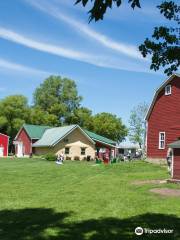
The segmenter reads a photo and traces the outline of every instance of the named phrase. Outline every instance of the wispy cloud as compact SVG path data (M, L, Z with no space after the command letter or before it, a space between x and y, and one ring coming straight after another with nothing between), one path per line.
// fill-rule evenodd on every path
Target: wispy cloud
M36 50L48 53L55 55L81 61L84 62L89 63L96 66L123 70L139 72L151 72L145 66L137 62L126 61L123 59L114 58L109 56L100 55L85 53L80 51L76 51L71 49L51 44L38 41L6 28L0 27L0 38L1 38L17 43ZM16 69L20 68L19 69L23 70L20 65L15 65ZM8 65L12 68L14 66ZM1 65L3 65L3 62L1 62Z
M78 32L84 35L84 36L94 40L102 45L107 48L116 51L116 53L120 53L132 58L136 58L135 59L147 61L147 60L142 57L138 50L136 46L119 42L116 41L110 38L105 35L98 32L89 27L88 24L84 24L81 22L73 18L66 15L60 11L60 9L46 2L47 1L40 2L32 0L26 0L26 2L27 2L36 8L50 15L55 18L65 22L75 29Z
M75 51L68 48L68 49L58 46L49 44L32 39L16 32L10 29L0 27L0 37L5 39L25 46L31 48L38 50L56 55L74 59L82 60L87 60L91 57L90 56L81 52Z
M48 75L52 74L52 73L44 71L34 68L29 67L19 64L15 63L11 61L0 58L0 70L4 70L13 71L31 74L32 75L40 75L45 76L43 75ZM3 89L2 87L1 91Z

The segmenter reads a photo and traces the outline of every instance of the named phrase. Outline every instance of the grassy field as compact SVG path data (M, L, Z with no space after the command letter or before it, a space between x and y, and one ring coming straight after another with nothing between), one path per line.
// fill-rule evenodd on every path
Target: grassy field
M162 167L148 163L139 161L127 163L121 163L107 166L103 165L95 166L91 163L83 162L67 162L62 166L58 166L53 162L37 159L0 159L0 240L7 240L69 240L71 239L76 240L106 240L151 239L180 239L180 198L176 197L163 197L149 192L149 190L155 187L159 187L180 188L177 184L162 184L157 186L152 184L138 185L133 185L132 182L136 180L159 179L165 179L169 177L165 167ZM140 236L135 236L134 229L138 226L154 229L174 229L174 234L166 234L162 235L156 234L148 234Z

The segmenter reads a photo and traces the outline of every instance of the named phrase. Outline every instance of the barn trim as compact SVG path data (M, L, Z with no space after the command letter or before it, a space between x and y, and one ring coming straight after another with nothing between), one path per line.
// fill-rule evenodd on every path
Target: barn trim
M171 173L171 177L173 180L174 174L174 149L172 149L172 161L171 166L172 164Z
M24 127L24 125L23 125L18 132L15 137L14 140L16 140L23 129L25 130L23 131L25 131L27 135L29 138L30 140L30 138L25 128Z

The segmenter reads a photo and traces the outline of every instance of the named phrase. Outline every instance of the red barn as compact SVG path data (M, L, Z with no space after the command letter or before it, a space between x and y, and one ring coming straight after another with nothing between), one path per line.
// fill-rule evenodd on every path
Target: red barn
M25 155L29 156L31 153L32 155L32 144L39 140L42 136L45 131L45 130L49 128L48 126L41 126L24 124L20 130L19 131L15 138L14 145L15 143L15 153L18 157L27 156Z
M146 116L147 126L147 137L146 141L147 157L153 159L166 159L170 147L170 144L180 139L180 75L174 74L166 80L156 91L152 102ZM180 162L180 156L178 160Z
M8 152L9 138L7 135L0 133L0 157L4 157L8 156Z

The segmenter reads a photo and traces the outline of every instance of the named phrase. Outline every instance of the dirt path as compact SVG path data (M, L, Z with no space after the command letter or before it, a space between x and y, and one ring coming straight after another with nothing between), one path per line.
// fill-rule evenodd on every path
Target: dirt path
M132 184L137 185L152 184L162 184L167 182L167 180L159 180L155 179L157 180L141 180L133 181Z
M179 189L175 189L161 188L153 188L155 189L151 189L150 192L157 193L163 196L179 196L180 198L180 190Z

